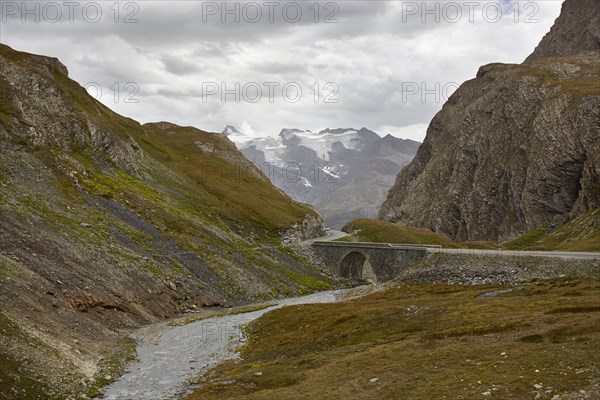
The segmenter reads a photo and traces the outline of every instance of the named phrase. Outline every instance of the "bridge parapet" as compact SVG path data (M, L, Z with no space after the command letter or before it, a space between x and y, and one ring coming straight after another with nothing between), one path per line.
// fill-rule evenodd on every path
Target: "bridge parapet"
M323 241L315 240L312 244L317 246L340 247L352 247L375 248L388 248L411 249L415 250L430 249L440 249L443 247L439 245L429 245L425 244L421 245L409 244L387 243L363 242L345 242Z

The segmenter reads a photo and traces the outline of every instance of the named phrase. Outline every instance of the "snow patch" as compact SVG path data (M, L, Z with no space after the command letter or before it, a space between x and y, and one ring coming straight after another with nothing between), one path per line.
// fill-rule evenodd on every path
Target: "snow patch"
M311 183L307 178L303 177L301 177L303 185L308 188L312 188L313 187Z
M309 130L289 129L283 129L280 133L278 137L272 137L252 138L234 129L238 132L230 134L229 138L237 145L238 149L245 149L253 146L264 153L266 162L276 162L281 161L282 155L287 148L285 142L296 138L299 145L314 151L319 159L326 161L330 161L330 153L333 152L333 146L337 143L341 144L344 148L351 150L360 150L362 146L356 130L350 129L340 132L333 133L328 130L325 130L315 133ZM340 177L328 171L331 176Z

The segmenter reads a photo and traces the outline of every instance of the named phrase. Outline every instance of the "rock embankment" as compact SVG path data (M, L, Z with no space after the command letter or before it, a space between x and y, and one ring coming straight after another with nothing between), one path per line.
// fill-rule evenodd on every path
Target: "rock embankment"
M488 284L515 284L532 281L566 277L600 277L600 260L574 260L555 258L533 257L507 257L480 255L446 254L438 253L415 263L397 277L394 281L426 283L479 285Z
M282 242L285 244L295 244L305 240L316 239L325 236L325 226L322 217L318 215L315 210L314 214L306 214L300 224L295 224L282 235ZM310 207L313 211L315 209L310 206L306 205L306 207Z

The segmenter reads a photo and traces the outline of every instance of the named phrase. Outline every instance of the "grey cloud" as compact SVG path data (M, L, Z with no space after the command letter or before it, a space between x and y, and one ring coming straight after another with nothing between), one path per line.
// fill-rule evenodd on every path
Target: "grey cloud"
M276 134L284 126L317 129L328 126L407 126L427 123L443 105L428 98L424 103L415 95L405 102L402 98L403 82L445 83L462 81L472 78L480 65L491 62L520 62L535 46L558 15L561 1L539 3L538 24L511 23L509 18L492 25L480 20L475 23L422 23L418 17L403 21L401 3L389 1L338 1L337 23L314 23L309 14L312 1L302 3L304 18L297 23L286 22L280 15L273 24L264 19L258 23L223 23L214 18L202 22L202 4L196 1L160 1L137 1L139 24L114 23L108 9L114 2L102 2L108 14L97 24L86 23L80 17L73 23L22 23L13 17L0 25L1 41L20 50L59 57L68 67L72 76L81 83L98 82L105 88L113 82L136 82L139 86L139 104L127 106L104 99L109 107L141 121L167 120L218 132L229 122L246 121L260 134ZM222 102L215 98L202 103L202 82L246 83L272 81L282 83L297 82L303 86L306 98L297 104L286 103L276 91L274 103ZM308 89L314 82L339 84L338 104L315 104Z
M164 65L167 72L178 75L186 75L200 72L201 68L199 64L186 57L179 57L167 54L162 56L161 55L161 60Z
M266 62L260 63L254 63L247 65L254 70L266 74L295 74L305 72L307 67L306 63L301 60L297 63L289 63L273 61Z

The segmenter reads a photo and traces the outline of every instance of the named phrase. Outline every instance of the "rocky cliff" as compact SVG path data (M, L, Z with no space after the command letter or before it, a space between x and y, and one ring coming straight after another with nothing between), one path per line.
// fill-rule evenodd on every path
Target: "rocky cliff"
M528 57L526 61L543 58L577 55L583 52L594 52L598 53L600 50L600 8L597 0L570 0L564 2L560 15L551 29L544 37L532 54Z
M560 17L532 55L521 65L492 64L481 67L476 78L461 85L431 122L425 140L412 163L400 173L380 211L380 219L402 224L429 228L459 241L474 240L504 241L547 224L558 224L569 218L600 206L600 58L598 54L598 8L595 1L581 0L566 0Z
M6 398L69 398L110 379L111 373L99 368L101 355L111 361L110 347L137 327L205 306L222 306L328 288L330 280L310 264L281 245L281 238L293 231L297 240L323 234L323 222L312 207L297 203L271 185L267 177L243 157L227 136L163 122L143 125L115 113L90 97L83 87L68 78L67 69L56 59L27 54L0 44L0 386Z

